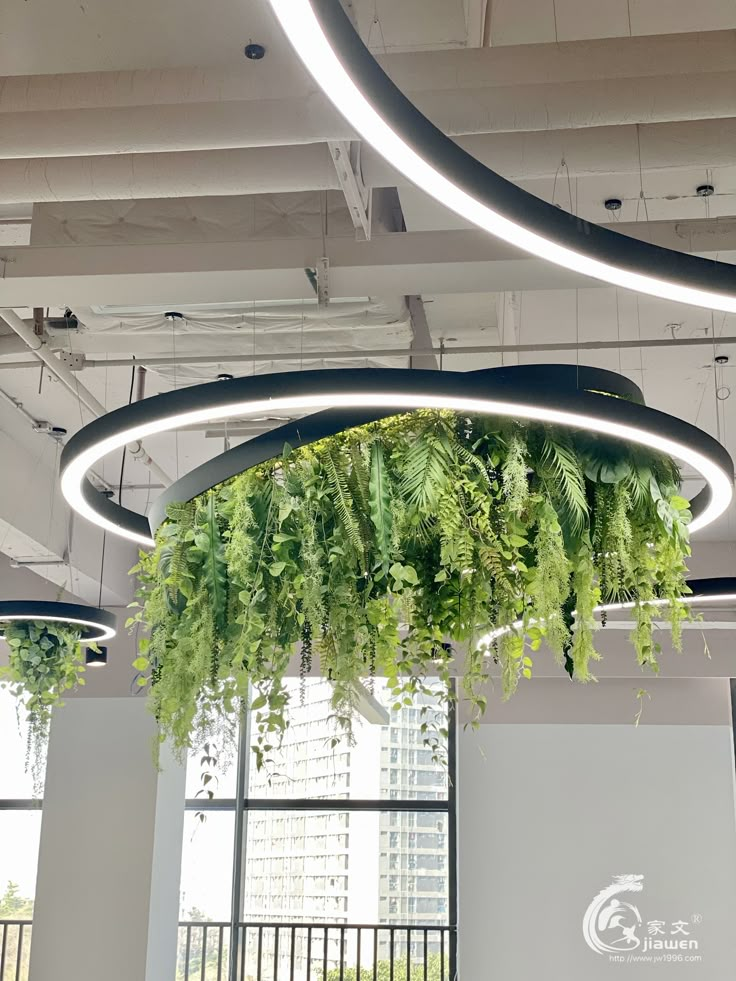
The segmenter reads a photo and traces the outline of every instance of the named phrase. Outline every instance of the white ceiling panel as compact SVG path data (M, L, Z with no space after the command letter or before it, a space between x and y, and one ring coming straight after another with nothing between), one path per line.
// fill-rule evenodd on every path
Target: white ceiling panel
M244 63L252 68L258 65L245 62L242 48L252 38L274 50L277 38L284 56L293 57L282 38L264 0L125 0L119 3L108 0L4 0L0 17L0 70L3 75L22 75Z
M632 28L634 34L644 35L732 29L736 27L736 4L731 0L700 0L696 4L690 0L630 0Z
M508 45L622 36L664 34L732 29L736 26L736 5L730 0L705 0L699 4L687 0L493 0L492 17L492 43L498 45Z
M464 0L379 0L353 0L361 35L372 50L377 52L465 47L469 38Z

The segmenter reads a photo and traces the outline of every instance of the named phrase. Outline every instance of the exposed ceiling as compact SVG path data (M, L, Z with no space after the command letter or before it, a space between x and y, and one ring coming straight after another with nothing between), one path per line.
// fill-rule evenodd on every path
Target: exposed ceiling
M599 286L521 256L468 228L398 177L367 147L353 162L373 192L372 241L364 243L351 218L327 141L351 142L352 133L306 77L278 32L264 0L128 0L8 0L0 26L0 302L31 323L34 307L55 318L72 308L80 324L72 330L47 325L47 345L71 365L77 382L108 409L129 401L134 359L147 367L146 395L230 374L358 365L431 365L430 345L443 346L443 367L457 369L542 360L587 363L623 371L639 382L649 403L716 434L736 456L735 347L717 339L736 336L736 319ZM356 0L350 3L363 36L399 84L434 120L502 174L568 211L688 251L736 262L736 8L731 0L469 0ZM0 391L23 405L23 413L0 395L0 430L14 476L0 485L0 551L24 560L54 562L32 568L94 600L102 542L96 530L76 521L71 536L73 575L69 571L69 522L56 488L57 444L33 430L29 417L74 431L92 415L73 387L58 382L13 335L0 332ZM149 439L145 449L171 478L220 451L226 433L213 427ZM124 503L145 510L161 482L128 453L123 470ZM127 599L123 568L132 551L110 545L105 575L108 601ZM313 278L323 256L329 257L330 306L320 306ZM703 533L703 539L736 541L736 514ZM108 459L98 475L118 493L120 457ZM267 46L263 62L248 62L242 49L251 39ZM254 427L232 427L231 442L249 438ZM575 350L575 346L600 341L631 346ZM505 347L453 355L453 347ZM621 198L621 211L606 211L607 198ZM705 338L715 342L691 347L683 341ZM697 194L704 183L715 187L710 197ZM715 370L715 353L732 359Z

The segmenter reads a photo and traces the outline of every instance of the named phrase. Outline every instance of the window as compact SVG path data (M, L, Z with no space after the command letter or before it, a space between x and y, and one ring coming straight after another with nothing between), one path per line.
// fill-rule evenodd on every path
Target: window
M32 919L40 837L42 800L33 798L33 783L31 775L25 771L27 732L23 709L8 690L0 688L0 803L0 919Z
M8 690L0 687L0 811L0 920L32 921L35 898L36 878L41 828L41 799L33 797L33 779L25 770L27 731L23 709ZM14 972L16 964L20 964L20 977L27 977L30 954L30 928L9 924L4 931L3 963L11 965Z
M180 920L200 922L206 920L225 921L230 919L231 886L233 861L233 840L235 817L234 812L219 812L207 813L205 821L201 821L199 815L193 811L185 813L180 890Z
M390 711L388 725L356 725L354 747L331 749L331 686L323 680L308 679L301 705L298 679L292 679L291 726L266 773L255 770L245 732L241 740L241 758L246 770L246 798L237 801L236 766L220 778L214 802L192 797L202 787L199 758L191 760L181 890L183 919L233 923L262 924L349 925L353 923L396 923L446 927L450 900L450 838L447 832L450 801L447 773L428 750L419 765L416 746L423 746L422 724L428 716L421 706ZM390 710L393 700L377 678L374 697ZM237 909L231 909L232 895L241 897ZM263 976L275 976L273 962ZM197 815L198 810L205 814L204 824Z

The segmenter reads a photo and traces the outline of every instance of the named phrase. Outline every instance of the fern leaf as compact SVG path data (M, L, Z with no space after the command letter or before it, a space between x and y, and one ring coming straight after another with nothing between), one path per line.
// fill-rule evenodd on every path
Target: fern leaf
M361 510L369 511L369 472L366 460L360 447L353 444L350 448L351 476L351 485L353 489L353 496Z
M170 564L169 581L172 588L176 593L184 584L184 580L189 578L187 558L190 542L188 534L193 528L197 506L191 501L178 505L171 505L167 510L167 514L170 520L176 523L176 533L174 537Z
M409 504L415 508L425 512L435 507L452 478L454 458L446 435L438 435L433 432L426 432L417 438L411 445L403 461L403 471L402 492Z
M351 466L348 481L348 488L355 506L357 519L363 543L363 551L366 553L370 551L373 538L372 527L370 515L370 503L369 470L361 448L356 445L352 445L349 450Z
M361 557L363 553L363 543L358 523L356 519L346 477L341 464L334 456L333 451L329 450L325 456L325 467L336 513L351 543Z
M203 556L202 573L210 601L213 621L219 629L224 629L227 609L227 571L224 546L220 532L216 509L216 494L210 490L206 507L200 516L200 522L195 541Z
M542 455L556 482L555 486L549 489L564 503L572 527L578 532L584 528L588 517L588 507L584 477L575 455L571 448L563 443L560 438L548 434L544 440Z
M455 437L452 440L452 447L459 458L471 468L476 471L485 485L490 488L491 482L485 462L476 454L471 450L460 440Z
M382 443L377 439L371 446L371 460L369 484L370 517L376 532L376 539L382 567L386 572L389 568L391 557L393 515L391 503L391 493L386 471L386 465Z

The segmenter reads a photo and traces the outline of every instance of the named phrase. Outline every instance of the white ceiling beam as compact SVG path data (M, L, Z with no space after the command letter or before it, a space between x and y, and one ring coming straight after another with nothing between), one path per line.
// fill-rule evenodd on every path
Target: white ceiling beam
M330 289L333 297L505 291L585 287L600 284L539 260L532 259L478 230L397 233L374 236L371 242L356 242L351 238L261 240L243 242L152 245L67 246L63 248L23 247L0 250L0 307L125 304L176 304L262 300L296 300L315 297L304 270L315 266L326 253L330 263ZM621 231L670 248L728 259L736 253L736 219L640 223L616 226Z
M0 112L0 158L5 160L213 150L297 145L326 141L351 141L356 135L323 95L301 93L287 99L222 101L67 109ZM476 87L435 88L432 73L414 82L425 87L407 93L417 105L443 131L454 137L485 133L513 133L670 122L731 117L736 99L736 69L718 72L704 71L619 78L589 78L498 86L479 79ZM452 52L460 62L469 52Z
M411 350L419 352L435 346L422 298L416 295L409 295L406 299L409 312L412 333ZM419 353L412 353L409 362L409 366L414 369L435 369L439 366L435 354Z
M340 189L340 183L326 144L316 143L294 146L194 150L189 152L133 153L79 157L47 157L0 160L0 203L14 205L30 201L48 203L231 196L311 190ZM634 126L605 126L555 131L481 134L458 138L458 142L471 154L507 178L519 182L552 179L561 172L561 159L566 160L563 179L639 173L640 164L644 176L653 171L733 166L736 161L736 117ZM369 147L362 148L361 175L367 188L404 186L408 183Z

